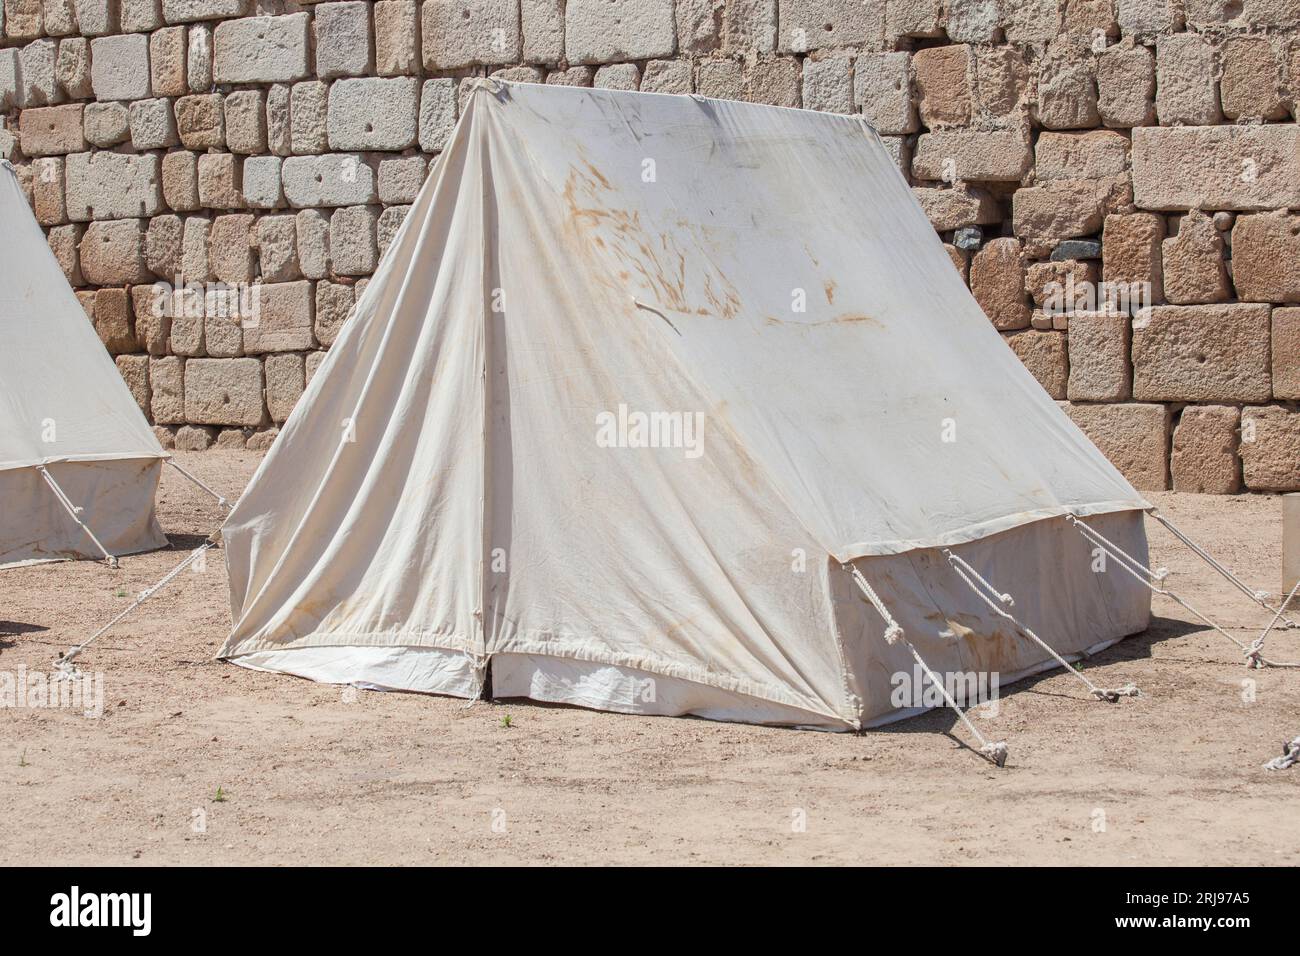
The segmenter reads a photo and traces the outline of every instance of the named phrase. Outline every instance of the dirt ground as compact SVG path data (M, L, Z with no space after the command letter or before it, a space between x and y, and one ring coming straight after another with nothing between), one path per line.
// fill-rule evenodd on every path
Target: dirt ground
M1261 765L1300 730L1300 671L1246 671L1235 648L1167 599L1156 599L1154 627L1087 662L1097 684L1137 683L1144 695L1112 706L1083 699L1080 683L1057 671L1004 689L999 715L981 722L988 735L1011 745L1009 766L994 770L957 742L968 734L949 713L934 713L864 735L826 734L679 719L623 716L516 701L489 703L358 691L254 672L211 660L229 624L223 557L214 551L204 572L188 573L85 653L82 669L103 675L105 713L96 720L64 708L0 708L0 864L854 863L869 864L1300 864L1300 768L1269 773ZM50 672L55 654L83 639L175 564L184 552L166 551L123 559L119 571L86 561L0 571L0 672ZM1279 587L1280 499L1169 495L1155 495L1158 507L1258 587ZM1252 639L1268 617L1149 521L1154 561L1172 569L1171 584L1193 604ZM159 501L160 521L178 549L194 548L221 518L214 502L167 468ZM254 452L212 451L178 457L184 465L233 498L257 467ZM1275 656L1300 660L1300 631L1269 639Z

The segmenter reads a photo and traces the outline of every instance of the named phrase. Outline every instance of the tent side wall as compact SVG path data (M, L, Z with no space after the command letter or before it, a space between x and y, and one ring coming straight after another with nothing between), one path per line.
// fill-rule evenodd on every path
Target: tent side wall
M79 516L112 556L121 556L164 547L168 542L156 519L154 502L163 463L162 458L121 459L52 462L45 468L76 506L84 508ZM0 469L0 499L4 504L0 514L0 567L29 563L85 557L101 558L98 549L59 501L36 467Z

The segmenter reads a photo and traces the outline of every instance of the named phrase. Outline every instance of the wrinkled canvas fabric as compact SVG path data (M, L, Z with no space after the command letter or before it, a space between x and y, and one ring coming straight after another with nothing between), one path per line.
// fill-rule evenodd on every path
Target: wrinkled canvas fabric
M491 83L474 90L454 137L342 333L224 528L235 626L221 655L251 665L327 678L349 670L346 648L408 648L423 679L379 651L374 667L427 689L466 694L494 658L515 688L573 688L573 702L628 694L608 668L718 692L712 704L683 704L693 714L739 701L739 719L780 722L854 727L881 713L879 628L845 587L844 560L911 562L941 546L973 547L1037 522L1050 529L1033 544L1047 554L1066 546L1065 514L1126 516L1140 550L1143 500L1045 394L981 314L877 136L857 118L687 97ZM1143 629L1147 599L1115 577L1066 584L1029 565L1014 568L1028 588L1041 589L1079 649ZM1033 665L1016 637L998 641L1002 654L962 654L936 636L937 667L965 659ZM934 610L905 573L881 593ZM967 643L996 626L968 600ZM542 675L527 662L554 657L586 670ZM1125 608L1115 620L1098 610L1112 598Z
M165 454L72 291L28 205L13 169L0 165L0 230L4 238L0 259L0 565L78 556L102 556L59 502L36 468L43 465L81 511L80 516L112 554L134 553L167 544L154 517L154 495Z

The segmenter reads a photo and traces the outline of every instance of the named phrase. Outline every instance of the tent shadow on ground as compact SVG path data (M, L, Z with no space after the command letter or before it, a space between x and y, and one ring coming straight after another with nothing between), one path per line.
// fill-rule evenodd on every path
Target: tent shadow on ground
M1206 629L1204 625L1154 615L1147 630L1131 636L1104 650L1085 659L1084 672L1097 686L1109 686L1106 682L1098 679L1094 672L1098 666L1149 659L1153 645ZM906 734L943 734L960 747L975 752L957 733L959 720L949 707L939 707L909 719L877 728L871 732ZM1070 692L1064 693L1040 689L1041 683L1062 676L1062 669L1058 667L1024 678L1000 689L1000 697L1027 693L1053 697L1075 699L1088 704L1093 703L1082 684L1072 683ZM1125 683L1130 679L1141 688L1141 680L1130 674ZM1121 700L1110 706L1124 706Z
M49 631L48 627L42 625L11 621L0 619L0 651L14 647L18 642L12 639L16 635Z
M192 551L208 541L208 536L199 534L185 534L169 533L167 536L171 548L178 551Z

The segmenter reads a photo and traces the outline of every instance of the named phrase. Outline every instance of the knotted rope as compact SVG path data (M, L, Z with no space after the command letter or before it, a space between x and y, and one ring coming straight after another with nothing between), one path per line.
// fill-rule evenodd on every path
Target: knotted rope
M1254 668L1270 667L1285 668L1300 668L1300 663L1274 662L1263 657L1258 646L1243 643L1169 589L1152 584L1152 580L1163 581L1168 575L1168 570L1163 568L1153 571L1092 528L1073 515L1065 515L1066 519L1088 540L1111 556L1131 575L1155 593L1171 599L1237 646L1245 656L1247 666Z
M1252 589L1231 570L1219 562L1207 551L1191 539L1158 511L1153 508L1149 514L1160 523L1181 542L1202 559L1211 567L1253 601L1270 612L1276 611L1289 629L1300 626L1282 613L1289 603L1285 600L1279 608L1275 608L1268 603L1268 592Z
M956 714L970 732L980 743L979 753L999 768L1004 766L1008 755L1008 748L1004 741L990 742L980 732L956 702L946 687L907 638L902 628L856 566L847 562L841 567L850 573L857 585L886 624L885 639L889 645L900 642L905 645L929 681L937 688L947 704Z
M1014 606L1014 599L1008 594L999 592L968 563L948 549L944 549L943 553L953 569L976 595L995 613L1012 624L1020 633L1027 637L1045 651L1063 667L1083 683L1094 698L1113 703L1118 701L1120 697L1135 697L1139 695L1138 689L1131 683L1115 689L1100 688L1095 685L1080 671L1075 668L1050 645L1029 628L1021 623L1004 608ZM997 598L998 604L993 601L991 596ZM982 588L976 585L977 580Z
M74 505L63 490L49 473L45 465L38 465L37 469L58 500L71 517L82 529L104 556L110 568L118 568L118 559L108 551L91 530L81 519L80 514L84 509Z

